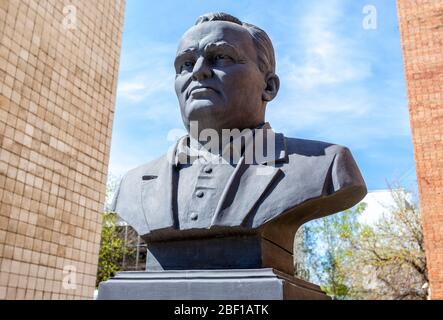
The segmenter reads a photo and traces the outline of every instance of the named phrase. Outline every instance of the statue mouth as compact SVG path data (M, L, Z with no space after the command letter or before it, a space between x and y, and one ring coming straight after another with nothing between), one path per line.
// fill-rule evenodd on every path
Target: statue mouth
M213 93L219 93L217 90L212 87L208 86L195 86L189 90L186 96L186 99L189 99L189 97L194 96L194 97L203 96Z

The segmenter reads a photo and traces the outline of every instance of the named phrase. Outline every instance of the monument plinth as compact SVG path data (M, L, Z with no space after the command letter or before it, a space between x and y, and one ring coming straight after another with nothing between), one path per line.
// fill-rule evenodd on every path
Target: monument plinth
M146 272L124 272L117 274L114 278L100 284L98 299L103 300L326 300L330 298L322 292L318 286L285 274L270 268L231 270L227 269L219 270L201 270Z

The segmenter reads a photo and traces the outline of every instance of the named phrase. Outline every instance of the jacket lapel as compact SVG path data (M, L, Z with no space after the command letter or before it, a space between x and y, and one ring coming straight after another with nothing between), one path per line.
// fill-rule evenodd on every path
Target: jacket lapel
M276 180L284 173L273 165L277 162L286 160L287 155L283 134L276 134L276 159L267 163L272 165L257 164L251 165L245 163L245 156L241 157L239 162L236 167L223 192L212 220L211 227L218 226L241 226L247 221L247 217L262 198L269 187Z
M211 227L220 226L241 226L245 221L249 214L261 198L263 194L276 178L283 172L279 169L262 165L251 165L245 164L244 157L242 157L234 172L224 190L212 220Z

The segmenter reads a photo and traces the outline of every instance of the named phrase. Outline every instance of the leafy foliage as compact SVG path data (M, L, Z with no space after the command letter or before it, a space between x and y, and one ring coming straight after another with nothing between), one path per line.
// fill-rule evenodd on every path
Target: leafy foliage
M103 215L103 224L101 238L101 242L99 254L99 261L97 278L96 283L96 287L101 282L107 280L116 274L120 269L121 262L123 255L127 252L127 248L124 245L123 240L120 236L117 224L118 216L113 212L105 212Z
M416 205L411 204L406 197L406 193L400 189L392 189L391 193L395 204L375 223L370 225L359 222L359 218L367 206L363 203L350 210L308 223L305 228L306 259L314 282L320 283L323 290L334 299L427 299L428 280L420 215Z
M349 245L349 240L356 237L359 230L358 216L364 211L366 206L363 202L354 209L346 211L317 220L305 226L305 238L307 263L310 267L310 274L313 274L315 281L321 284L322 290L335 299L343 299L349 296L350 287L346 280L346 272L343 262L351 257L353 253Z
M124 240L121 235L120 228L117 223L118 222L118 218L117 214L111 211L110 205L114 194L118 186L118 178L110 176L107 183L106 194L105 207L103 215L102 225L101 240L99 253L98 272L97 271L96 287L101 282L107 280L116 274L120 270L121 266L122 257L128 250L126 246L124 246Z

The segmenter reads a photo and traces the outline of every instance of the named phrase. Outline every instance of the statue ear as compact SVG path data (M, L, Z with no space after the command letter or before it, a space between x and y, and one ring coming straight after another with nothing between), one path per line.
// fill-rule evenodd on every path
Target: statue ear
M275 74L271 73L266 76L266 86L263 92L262 97L263 101L269 102L270 101L274 99L278 92L279 91L280 83L279 77Z

